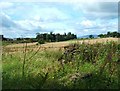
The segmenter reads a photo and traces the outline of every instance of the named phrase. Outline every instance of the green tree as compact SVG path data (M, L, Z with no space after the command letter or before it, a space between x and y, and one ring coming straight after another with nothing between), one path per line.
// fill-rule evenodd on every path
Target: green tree
M44 44L46 42L42 39L39 39L38 42L40 44Z
M93 35L89 35L89 38L94 38L94 36Z

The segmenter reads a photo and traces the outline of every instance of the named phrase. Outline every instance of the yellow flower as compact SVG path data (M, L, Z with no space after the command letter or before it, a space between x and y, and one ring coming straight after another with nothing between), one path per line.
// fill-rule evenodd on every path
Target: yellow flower
M72 62L69 63L72 64Z

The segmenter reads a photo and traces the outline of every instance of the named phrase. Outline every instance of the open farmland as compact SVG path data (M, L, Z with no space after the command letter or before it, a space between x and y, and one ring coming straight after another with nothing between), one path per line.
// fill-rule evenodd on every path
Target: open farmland
M82 42L86 43L90 43L90 44L98 42L99 43L108 42L106 41L110 42L108 41L114 41L118 42L119 38L100 38L96 39L92 39L80 40L73 40L62 42L56 42L48 43L41 45L44 47L59 47L69 45L69 43L77 43L75 42L84 43ZM8 45L5 47L23 47L24 46L23 43L19 43L21 44L14 44ZM37 44L37 42L33 43L29 43L26 45L30 46L33 46Z
M0 90L34 90L38 89L43 91L45 90L52 91L57 90L61 91L68 90L74 90L90 89L103 89L107 90L116 89L120 90L120 21L120 2L117 0L112 0L109 2L105 1L91 0L71 0L53 0L51 3L51 0L45 0L44 2L41 0L34 0L34 2L28 2L25 0L20 2L16 2L12 0L9 0L9 3L4 0L0 3L0 10L1 8L0 17L1 21L0 26L1 29L0 34L0 51L1 55L0 70Z
M33 43L27 43L27 50L37 50L39 46L42 48L39 48L43 50L46 49L51 49L49 48L54 49L63 49L64 47L70 45L68 44L77 43L81 44L84 43L90 44L99 43L104 43L112 41L118 42L120 42L118 40L120 39L118 38L99 38L97 39L93 39L79 40L73 40L61 42L56 42L48 43L40 45L37 45L36 46L37 42ZM4 47L3 50L7 51L7 52L11 51L9 52L19 51L23 51L24 49L25 43L22 43L18 44L11 44Z
M120 70L119 72L120 58L119 60L120 54L120 45L118 42L118 38L105 38L103 39L79 40L74 40L62 42L48 43L40 45L36 45L36 43L31 43L26 45L26 43L22 44L18 44L8 45L4 47L3 48L2 58L3 66L3 89L118 89L120 84L119 85L118 79L119 81L119 76Z

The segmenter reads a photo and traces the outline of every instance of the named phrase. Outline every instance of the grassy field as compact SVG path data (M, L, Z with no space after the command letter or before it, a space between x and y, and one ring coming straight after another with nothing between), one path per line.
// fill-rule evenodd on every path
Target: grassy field
M106 39L82 40L73 40L65 42L48 43L46 44L40 45L32 44L34 45L26 44L22 44L8 45L4 47L3 46L2 61L3 71L2 75L3 77L3 81L2 86L3 84L3 89L56 89L118 89L120 86L119 82L119 77L120 69L119 71L120 59L120 45L117 38L113 39L114 38L106 38ZM67 48L64 47L67 46Z
M98 38L96 39L81 39L83 40L78 39L72 40L61 42L56 42L48 43L41 45L44 47L57 47L66 46L70 44L71 43L80 43L80 44L84 42L85 43L90 43L91 44L99 42L97 43L103 43L111 41L115 41L118 42L119 38ZM4 44L8 46L5 47L23 47L24 46L23 43L15 44L11 44L7 45L9 44L5 42L3 42L3 46ZM33 43L27 43L28 46L33 46L37 44L37 42Z

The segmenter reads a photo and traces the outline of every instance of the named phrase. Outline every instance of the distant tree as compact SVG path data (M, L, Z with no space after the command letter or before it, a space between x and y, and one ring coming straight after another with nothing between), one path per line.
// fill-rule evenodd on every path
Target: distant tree
M97 35L102 38L109 37L115 37L119 38L120 37L120 33L118 32L107 32L107 34L103 34Z
M37 41L39 42L37 43L41 44L44 44L45 42L45 41L41 39Z
M62 36L58 33L57 35L56 33L56 41L59 42L61 37Z
M50 41L53 42L53 32L50 32Z
M65 33L63 34L64 40L67 40L67 34Z
M63 41L72 39L76 39L78 37L70 32L68 34L64 33L65 34L58 34L60 33L55 34L52 32L48 33L50 34L46 33L43 34L37 33L36 40L40 42L38 43L41 43L41 41L48 42Z
M18 41L22 40L22 38L17 38L17 42Z
M112 32L112 37L118 37L119 34L116 32Z
M71 32L68 32L67 36L67 40L71 39Z
M89 38L94 38L94 36L93 35L89 35Z
M111 32L107 32L107 37L111 37Z
M36 35L40 35L40 33L36 33Z
M47 33L44 33L43 35L43 39L46 40Z
M77 39L77 37L78 36L74 35L74 39Z
M37 42L37 39L35 38L30 38L30 42Z
M106 36L104 34L100 34L99 36L98 34L98 37L103 38Z
M49 42L50 42L50 34L47 34L46 37L46 41Z

